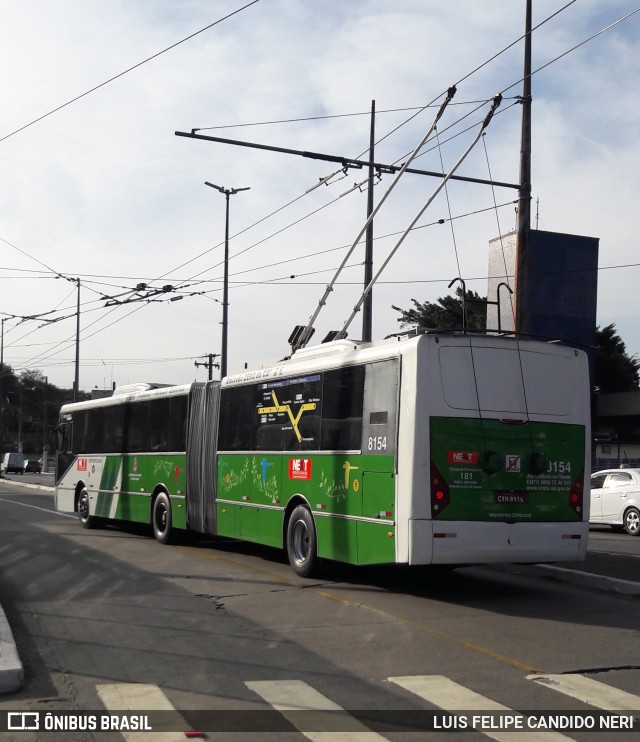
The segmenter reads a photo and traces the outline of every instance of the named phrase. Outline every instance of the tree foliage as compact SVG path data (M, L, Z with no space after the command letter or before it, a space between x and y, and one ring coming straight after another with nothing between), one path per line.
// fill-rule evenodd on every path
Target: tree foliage
M9 365L5 364L0 367L0 453L18 450L18 445L22 443L24 452L42 451L43 445L47 443L49 438L49 429L57 422L61 406L73 400L73 392L69 389L63 389L49 383L46 377L38 370L25 370L18 376ZM90 396L81 392L80 399L86 399Z
M602 328L596 326L595 381L596 390L600 392L616 392L637 390L640 384L640 360L634 355L629 357L625 344L615 330L615 324L612 323Z
M419 302L412 298L413 308L408 310L404 310L396 306L391 307L402 314L397 318L402 327L417 326L433 329L453 330L458 329L484 330L486 326L486 299L475 292L468 290L464 292L465 301L463 313L463 287L458 286L454 295L448 295L440 298L435 302ZM466 312L466 322L462 321Z

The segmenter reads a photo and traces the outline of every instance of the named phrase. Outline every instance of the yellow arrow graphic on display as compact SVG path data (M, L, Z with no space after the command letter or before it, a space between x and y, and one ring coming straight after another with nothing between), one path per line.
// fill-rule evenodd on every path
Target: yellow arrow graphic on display
M275 391L271 391L271 395L275 406L258 408L258 414L287 413L298 441L302 442L302 436L298 429L298 424L303 412L316 410L316 403L304 403L299 407L297 415L294 417L290 404L281 405L278 400Z

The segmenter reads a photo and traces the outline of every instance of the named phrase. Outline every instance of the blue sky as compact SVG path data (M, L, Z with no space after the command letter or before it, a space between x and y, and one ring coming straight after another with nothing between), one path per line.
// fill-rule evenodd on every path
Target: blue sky
M488 105L461 119L499 90L506 98L482 142L462 165L460 174L488 178L512 182L518 179L520 107L513 97L521 93L522 42L468 77L469 73L517 39L524 30L524 0L496 3L424 0L263 0L14 135L20 127L243 6L242 0L118 1L56 0L3 1L0 60L5 76L0 132L0 315L70 317L56 323L5 321L5 361L17 369L40 369L53 383L70 387L74 374L75 284L54 276L81 277L81 389L145 380L181 383L206 377L193 361L220 350L224 197L203 183L250 189L231 198L229 371L266 365L285 356L291 327L306 322L364 220L367 194L351 187L365 176L355 169L306 194L309 188L338 168L330 163L176 137L174 131L237 125L202 133L357 158L368 148L370 104L376 100L377 162L402 161L429 127L436 109L428 109L386 137L416 111L440 96L450 84L463 80L440 126L440 147L431 145L415 165L428 171L450 166L471 139ZM533 79L533 215L539 198L539 228L600 237L598 323L615 322L631 353L640 353L640 311L636 299L640 263L636 248L640 61L637 55L639 12L536 74ZM447 200L442 192L397 254L374 291L374 337L399 329L393 305L409 307L413 298L432 301L447 293L448 282L460 273L472 289L486 294L488 240L515 226L514 191L451 182ZM578 0L535 31L532 68L539 68L638 7L634 2ZM405 176L375 221L377 266L395 242L389 235L405 228L438 182L424 176ZM316 338L340 326L359 297L364 252L358 248L318 320ZM106 298L129 292L138 284L181 286L182 300L106 306ZM567 4L559 0L534 0L534 26ZM241 124L329 116L291 123L237 126ZM392 180L386 175L376 189L377 200ZM432 226L451 211L455 222ZM349 333L359 338L359 317Z

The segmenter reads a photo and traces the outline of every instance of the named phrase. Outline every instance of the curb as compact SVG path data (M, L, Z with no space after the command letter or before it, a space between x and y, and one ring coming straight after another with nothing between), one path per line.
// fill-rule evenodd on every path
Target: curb
M51 492L55 492L55 487L53 486L28 483L21 482L11 479L7 479L1 476L0 477L0 483L9 483L17 486L23 488L33 489Z
M538 564L537 567L545 571L549 572L551 577L558 580L568 582L603 591L626 595L635 596L640 595L640 583L622 579L550 565Z
M2 608L0 605L0 693L7 693L16 691L21 688L24 678L24 671L8 621Z

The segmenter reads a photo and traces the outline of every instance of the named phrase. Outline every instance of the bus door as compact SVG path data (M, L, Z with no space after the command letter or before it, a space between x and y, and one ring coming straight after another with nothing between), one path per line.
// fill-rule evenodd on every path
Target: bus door
M73 426L71 418L69 421L62 422L52 429L51 434L51 446L56 452L56 457L55 480L57 484L61 479L73 462L74 458L72 451L72 436Z
M399 380L399 358L389 360L368 364L366 368L364 396L362 435L362 519L358 524L358 564L395 560L395 461Z

